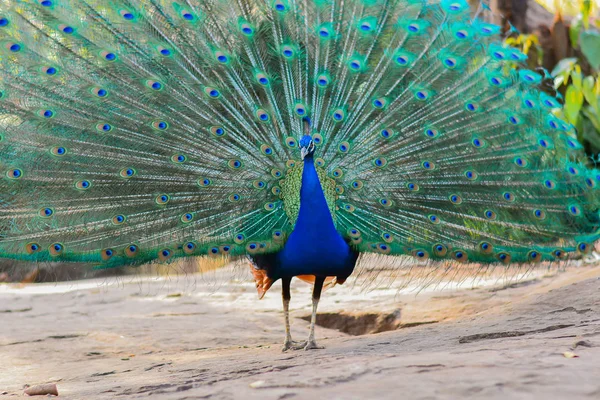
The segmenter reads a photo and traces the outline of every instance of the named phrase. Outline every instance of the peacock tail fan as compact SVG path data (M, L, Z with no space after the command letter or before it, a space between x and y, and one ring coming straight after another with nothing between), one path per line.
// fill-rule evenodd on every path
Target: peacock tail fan
M189 0L185 1L19 0L0 2L0 257L43 262L87 262L102 268L203 255L220 257L275 252L283 247L298 214L302 168L298 140L308 129L317 148L315 164L338 230L358 251L383 255L411 255L419 259L496 263L550 261L564 258L571 252L589 252L599 236L600 170L589 168L573 127L563 120L560 101L540 89L544 76L525 68L526 55L499 42L499 27L472 16L465 0L422 1L418 0Z

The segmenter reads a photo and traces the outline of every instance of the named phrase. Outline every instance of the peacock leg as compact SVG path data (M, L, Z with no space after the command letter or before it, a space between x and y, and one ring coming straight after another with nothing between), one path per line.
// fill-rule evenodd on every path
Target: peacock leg
M313 290L312 301L312 312L310 330L309 336L306 344L304 347L305 350L316 349L322 349L325 348L316 344L314 332L316 321L318 304L322 290L325 279L324 277L316 277Z
M289 313L289 305L291 298L290 288L291 278L282 278L282 290L283 308L284 314L286 335L284 343L282 350L284 352L288 350L295 350L299 348L303 348L305 345L305 343L295 342L292 340L290 328Z

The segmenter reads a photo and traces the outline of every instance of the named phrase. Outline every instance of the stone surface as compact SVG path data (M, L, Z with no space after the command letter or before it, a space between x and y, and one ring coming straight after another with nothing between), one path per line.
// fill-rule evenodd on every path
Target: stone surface
M246 399L487 399L599 399L600 393L600 265L551 273L541 272L516 285L509 282L492 287L483 281L471 288L452 289L442 284L439 291L398 291L394 286L365 292L340 285L323 293L320 311L324 313L394 313L401 309L399 330L356 336L318 327L317 340L327 349L281 353L283 330L279 285L274 286L263 301L258 301L252 283L232 281L215 290L198 276L146 279L141 277L31 285L1 284L0 293L0 398L23 397L23 386L56 383L61 398L68 399ZM292 295L292 330L295 340L306 339L308 323L301 319L310 311L310 286L294 281ZM573 352L579 357L567 358L565 352Z

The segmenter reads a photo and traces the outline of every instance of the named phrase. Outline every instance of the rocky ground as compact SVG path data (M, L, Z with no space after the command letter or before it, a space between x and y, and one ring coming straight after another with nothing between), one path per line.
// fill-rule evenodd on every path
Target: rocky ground
M397 285L367 292L338 285L323 294L320 323L343 331L317 327L317 339L327 349L281 353L283 331L279 286L273 287L264 300L258 302L251 282L231 281L216 290L203 282L202 276L104 279L50 284L0 284L0 398L22 397L24 386L56 382L60 399L154 398L159 399L460 399L600 399L600 266L586 266L561 271L532 273L521 283L479 280L457 289L454 285L438 285L438 291L398 289ZM297 338L306 336L308 324L304 319L310 312L310 286L295 281L292 294L293 335Z

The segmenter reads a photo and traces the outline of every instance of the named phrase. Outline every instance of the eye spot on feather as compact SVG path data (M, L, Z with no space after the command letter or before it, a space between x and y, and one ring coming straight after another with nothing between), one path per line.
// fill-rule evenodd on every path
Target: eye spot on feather
M134 20L135 18L134 14L127 10L122 10L121 9L120 14L125 20L130 21Z
M435 138L439 136L439 130L438 130L434 128L426 128L424 132L425 135L430 138Z
M534 108L535 107L535 103L531 100L530 99L526 99L524 102L525 106L530 109Z
M197 247L195 243L193 242L187 242L182 247L185 254L189 255L194 253Z
M428 220L433 224L440 224L441 222L440 218L437 216L432 214L428 216Z
M29 243L25 245L25 249L27 253L31 255L32 254L39 252L41 250L41 246L37 243Z
M546 218L546 212L540 209L536 209L532 211L534 212L533 213L534 217L540 220L542 220Z
M383 139L388 139L392 137L394 132L387 128L383 128L380 132L381 137L385 138Z
M59 146L55 146L50 149L50 153L54 156L59 157L66 155L67 151L65 147Z
M222 64L226 64L228 63L230 59L229 58L224 52L220 51L216 51L214 54L214 56L217 61L218 62Z
M92 93L98 97L103 98L108 96L108 92L106 89L100 88L93 88L92 91Z
M472 140L472 145L476 148L483 148L485 143L482 139L476 138Z
M376 109L380 110L385 108L388 104L388 99L384 97L380 97L372 100L372 106Z
M160 261L164 262L165 261L169 260L172 256L172 251L169 249L162 249L164 250L160 250L158 256Z
M228 164L229 168L236 170L241 168L243 166L242 162L238 159L232 159L228 161Z
M44 118L49 118L47 119L54 117L55 113L51 110L47 109L49 110L41 110L39 113L40 116Z
M331 80L328 75L324 74L319 74L321 75L318 75L316 80L317 84L320 88L326 88L331 82Z
M355 207L353 205L349 204L344 204L343 207L344 210L348 212L353 213L355 211Z
M105 249L101 251L101 258L105 261L107 261L111 259L114 255L114 250L110 249Z
M19 52L22 48L22 46L20 44L16 43L9 43L5 46L12 52Z
M407 187L409 191L415 192L419 191L419 185L411 182L410 182L406 184L406 188Z
M385 242L389 243L393 242L394 238L392 234L391 233L383 232L381 236Z
M579 216L582 214L581 209L578 205L572 204L568 206L568 210L569 212L572 216Z
M416 100L424 101L428 99L429 98L429 94L428 92L423 90L420 90L415 93Z
M283 56L285 58L289 60L295 57L296 53L295 49L292 46L288 45L284 45L282 48L281 53Z
M281 190L278 186L274 186L271 190L271 191L275 196L279 196L281 194Z
M560 259L564 258L566 256L566 252L563 251L559 249L555 250L552 253L553 256Z
M340 108L337 109L332 112L332 117L335 122L340 122L344 120L346 116L346 114L344 110Z
M576 167L572 166L569 166L567 169L568 173L571 175L575 176L579 175L579 171Z
M591 178L586 178L585 181L586 186L589 188L595 188L596 186L596 182Z
M389 199L385 198L383 198L379 200L379 204L387 208L391 207L393 205L393 201Z
M212 183L210 179L208 178L200 178L198 181L198 185L202 187L204 187L208 186Z
M467 170L464 175L469 180L476 180L478 176L476 172L472 170Z
M591 252L593 248L589 243L582 242L577 245L577 249L580 253L587 254Z
M49 246L49 252L51 256L56 257L62 255L64 251L64 246L60 243L55 243Z
M457 205L462 203L462 197L456 194L453 194L449 196L450 201L454 204Z
M533 250L528 253L528 261L531 262L537 262L541 260L542 255L540 252Z
M167 129L168 129L169 125L167 122L163 121L155 121L152 123L152 127L155 129L163 131Z
M79 190L85 190L89 189L92 185L90 181L88 180L81 180L76 182L75 183L75 188Z
M318 146L318 145L322 144L323 140L323 138L321 134L320 134L317 133L312 135L313 143Z
M112 223L115 225L119 225L123 224L126 220L126 217L123 215L117 215L112 218Z
M515 197L512 193L508 192L504 192L502 196L504 200L509 202L513 202L515 201Z
M466 252L462 250L457 250L452 253L452 258L457 261L461 262L465 262L468 260L468 256Z
M326 163L325 164L325 160L319 157L320 158L316 158L315 161L316 165L320 167L324 167Z
M290 148L295 148L297 144L296 140L292 137L287 137L285 141L286 145Z
M489 220L495 220L497 219L497 215L494 211L490 210L486 210L484 213L485 218Z
M181 154L176 154L171 157L171 161L174 163L179 164L184 163L187 159L187 157L185 155Z
M267 211L271 211L275 209L276 208L274 203L270 202L268 202L264 204L264 209Z
M544 186L548 189L555 189L556 187L556 183L554 181L550 179L546 179L544 182Z
M446 246L442 244L437 244L433 246L434 254L439 257L443 257L447 254L447 250L448 250Z
M101 57L107 61L111 62L116 60L117 58L116 54L111 52L103 51L100 54Z
M8 19L4 17L0 17L0 27L4 27L8 25L9 24L9 20Z
M162 90L163 86L162 83L159 82L155 80L147 80L146 83L147 87L156 91L158 91Z
M389 254L391 251L391 249L389 245L385 243L380 243L378 244L377 245L377 250L382 254Z
M168 57L172 55L172 51L169 49L162 46L159 46L157 49L159 53L163 56Z
M477 104L470 102L465 105L465 106L468 111L474 112L479 110L479 108Z
M387 164L387 160L383 157L377 157L373 162L376 167L381 168L385 167Z
M347 231L348 236L355 239L361 237L361 231L356 228L349 228Z
M270 120L270 115L263 109L257 109L255 113L255 115L258 119L259 121L264 122L269 122Z
M282 13L287 11L288 10L288 6L286 2L284 2L281 0L275 0L273 3L273 8L278 12Z
M256 180L254 181L253 182L253 187L257 189L264 189L266 187L266 183L264 181L260 180Z
M517 166L522 167L526 167L528 164L527 160L525 158L521 157L515 157L514 162Z
M220 97L221 95L220 91L218 89L209 86L204 88L203 91L207 97L208 96L211 99L216 99Z
M130 245L125 248L125 255L130 258L132 258L136 256L139 252L139 248L137 245L133 244Z
M6 176L10 179L15 180L22 178L23 174L23 171L20 169L16 168L14 169L10 169L10 170L6 172Z
M413 257L414 257L420 260L425 260L429 258L429 254L425 250L417 249L419 250L414 250L412 253Z
M241 196L239 194L235 193L230 195L229 194L228 199L229 201L234 203L239 201L241 200Z
M491 253L493 251L493 247L490 243L486 242L481 242L479 245L479 249L482 253L487 254Z
M42 70L46 75L51 76L56 75L58 71L55 67L43 67Z
M426 170L434 170L435 168L435 163L431 161L423 161L421 164L422 168Z
M352 189L357 190L358 190L362 189L364 184L363 183L361 180L354 180L351 184Z
M282 171L278 169L275 168L271 170L271 175L276 178L281 178L283 175Z
M188 223L192 221L194 217L192 213L184 213L186 214L182 215L181 220L183 223Z
M273 230L272 238L277 241L283 240L284 236L283 232L280 230L275 230L274 232Z
M511 261L512 257L509 253L505 252L501 252L497 254L496 257L499 261L505 264L509 264Z
M102 133L107 133L111 131L112 131L113 128L111 124L107 123L99 123L96 125L96 129Z
M41 209L40 208L39 215L40 217L45 218L50 218L53 214L54 216L54 211L52 208L46 207Z
M349 151L350 147L350 146L349 142L345 141L341 143L340 144L338 147L339 152L343 153L347 153Z
M170 196L165 194L161 194L163 195L158 195L155 199L155 203L159 205L166 205L170 200Z
M335 178L341 178L343 175L343 171L339 168L337 168L332 171L332 176Z

